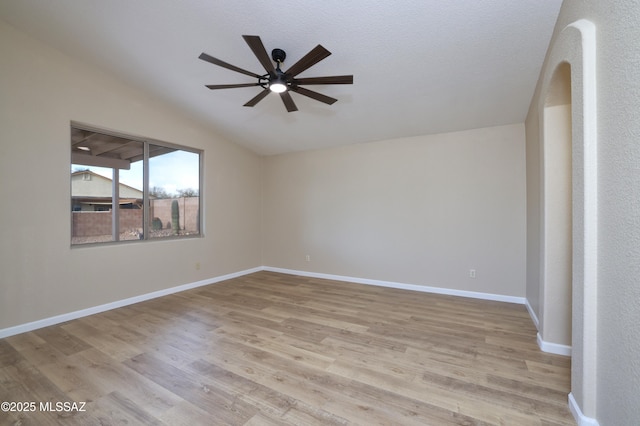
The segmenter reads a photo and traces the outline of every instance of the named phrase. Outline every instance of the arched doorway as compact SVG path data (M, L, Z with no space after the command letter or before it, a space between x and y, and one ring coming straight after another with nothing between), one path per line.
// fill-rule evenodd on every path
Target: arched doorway
M545 67L548 71L542 78L539 106L542 164L547 158L543 150L551 148L553 140L560 132L553 131L547 126L553 124L554 119L564 121L548 107L553 107L552 94L562 93L553 87L563 81L562 74L568 72L570 93L571 189L571 307L570 333L572 364L569 404L575 418L582 424L586 424L595 417L597 380L597 345L598 235L598 198L596 78L596 26L589 20L578 20L566 26L557 36L550 48ZM545 218L545 207L554 203L543 190L541 205L540 288L542 298L539 315L546 318L540 328L539 338L542 350L547 350L544 339L553 335L553 318L555 300L550 297L557 290L552 281L547 282L547 269L553 259L544 260L546 252L554 249L548 245L560 241L547 233ZM548 179L552 180L553 170L543 165L541 172L543 189ZM560 318L567 313L561 310L555 318ZM559 347L549 345L550 353Z

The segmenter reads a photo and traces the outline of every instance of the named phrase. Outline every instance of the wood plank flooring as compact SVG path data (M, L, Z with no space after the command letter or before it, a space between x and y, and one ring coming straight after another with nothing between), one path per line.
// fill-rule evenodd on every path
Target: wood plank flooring
M570 377L570 358L541 353L536 344L536 331L524 306L262 272L99 314L0 340L0 401L37 403L35 412L0 412L0 425L348 425L576 425L567 407ZM85 411L55 410L56 402L86 402Z

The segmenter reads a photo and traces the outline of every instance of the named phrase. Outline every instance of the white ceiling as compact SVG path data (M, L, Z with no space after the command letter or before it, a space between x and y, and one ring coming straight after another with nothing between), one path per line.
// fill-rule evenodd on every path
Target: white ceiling
M516 123L524 121L562 0L404 0L400 1L342 0L303 1L215 0L1 0L0 19L65 52L93 64L177 106L195 118L216 128L221 135L261 154L271 154ZM319 43L333 53L298 77L354 74L354 85L308 86L312 89L338 99L332 106L292 93L299 110L288 114L277 94L270 95L253 108L241 106L262 89L254 87L211 91L204 84L251 83L252 78L197 59L202 52L261 75L264 70L242 38L243 34L260 36L268 52L277 47L287 51L286 69Z

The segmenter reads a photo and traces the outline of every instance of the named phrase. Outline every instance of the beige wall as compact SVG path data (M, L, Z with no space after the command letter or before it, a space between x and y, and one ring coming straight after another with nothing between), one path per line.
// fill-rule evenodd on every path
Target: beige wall
M585 81L572 63L573 103L574 161L574 193L580 194L585 180L595 176L580 176L583 148L576 145L576 130L596 124L597 128L597 158L595 175L597 184L597 242L594 253L585 253L584 248L575 244L577 237L574 232L574 256L596 258L595 264L579 265L585 270L595 267L597 274L596 288L583 288L583 270L574 270L572 394L585 417L596 419L600 425L636 425L640 416L638 393L640 386L640 287L638 279L640 271L640 153L638 112L640 108L640 25L640 6L637 1L600 1L564 0L547 59L527 118L527 152L535 152L541 145L541 136L538 127L543 84L555 70L557 62L548 59L575 56L585 45L578 40L572 44L567 42L565 27L579 20L587 20L595 26L596 46L595 66L589 72L595 72L595 105L597 110L595 123L585 122L582 110L576 107L577 99ZM532 270L540 259L536 253L529 253L527 265L527 294L535 295L540 289L539 277ZM538 216L529 222L528 247L539 245L535 224L539 223L540 207L538 203L528 205L528 216ZM539 159L529 156L527 168L540 168ZM583 216L574 210L574 230L577 219L582 225ZM531 181L527 188L539 194L539 188ZM536 193L530 193L527 200L536 201ZM575 293L588 297L576 300ZM531 170L529 177L534 178L537 171Z
M265 158L264 191L264 264L273 267L487 293L525 297L525 138L523 124L499 127L354 145L318 151L273 156ZM476 279L469 278L469 269L476 269ZM310 254L311 262L304 260Z
M218 138L210 129L187 119L180 111L165 107L161 102L115 80L99 71L74 60L16 31L0 21L0 198L5 206L0 211L3 229L0 241L0 329L205 279L260 266L260 181L261 159L253 153ZM203 194L204 206L205 238L70 249L70 120L132 134L204 149L205 171ZM46 212L31 206L47 206ZM196 271L195 262L200 262L201 268Z
M540 274L541 250L541 211L541 169L541 150L539 144L531 142L540 140L539 118L536 110L532 107L527 118L526 127L526 200L527 209L526 220L527 225L526 240L526 299L532 311L535 320L539 320L541 303Z
M542 292L543 306L539 317L541 338L548 343L571 346L572 282L572 202L571 105L546 106L544 113L544 131L546 143L543 152L546 170L543 186L544 190L544 252L542 257L544 265L543 274L546 284Z

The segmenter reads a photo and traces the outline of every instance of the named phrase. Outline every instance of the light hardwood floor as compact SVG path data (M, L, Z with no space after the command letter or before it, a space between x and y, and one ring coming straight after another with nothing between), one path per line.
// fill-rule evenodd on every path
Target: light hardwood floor
M570 358L542 353L536 345L536 330L524 307L520 305L430 294L264 272L260 272L224 282L98 314L0 340L0 401L36 402L36 412L0 412L0 424L45 425L157 424L162 425L451 425L575 425L567 407L570 376ZM83 412L40 411L39 403L44 402L87 402Z

